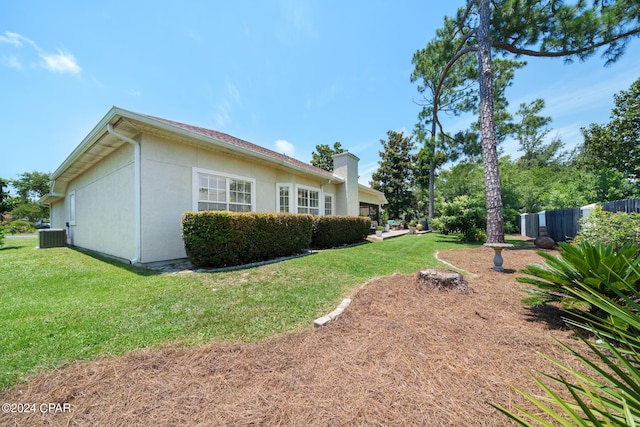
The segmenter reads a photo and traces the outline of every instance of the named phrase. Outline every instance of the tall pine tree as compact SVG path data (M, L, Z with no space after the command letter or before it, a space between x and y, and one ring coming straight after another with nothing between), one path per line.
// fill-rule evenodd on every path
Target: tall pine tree
M640 35L640 3L636 0L606 0L580 1L568 5L561 0L468 0L466 7L459 9L454 20L456 29L452 40L456 45L450 60L443 68L441 79L445 79L456 62L462 60L469 54L476 54L478 62L479 105L483 163L485 179L485 201L487 209L487 243L504 243L504 234L500 178L498 170L497 144L494 108L492 53L494 49L506 54L510 53L518 56L549 57L561 57L568 61L575 59L583 60L591 56L600 48L607 46L604 53L607 63L616 61L623 53L629 37ZM439 100L440 94L436 93L434 98Z

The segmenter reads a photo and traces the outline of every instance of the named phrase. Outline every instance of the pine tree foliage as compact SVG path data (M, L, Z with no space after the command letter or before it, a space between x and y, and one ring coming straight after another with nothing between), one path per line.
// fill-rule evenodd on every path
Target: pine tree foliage
M459 9L455 18L445 18L445 32L437 35L436 40L443 34L450 36L450 44L436 44L431 49L436 57L443 54L440 50L442 45L447 47L446 53L453 52L449 60L440 70L440 77L434 95L434 106L439 102L443 83L458 61L465 61L468 54L477 54L478 72L480 127L482 138L482 151L485 180L485 201L487 209L487 238L490 243L504 242L501 189L498 167L497 140L493 99L493 79L494 75L492 59L494 50L515 56L560 57L569 62L576 59L583 60L591 56L600 48L604 48L603 56L608 64L615 61L624 53L629 37L640 35L640 3L635 0L581 0L571 3L558 0L468 0L466 7ZM428 45L427 54L431 53Z

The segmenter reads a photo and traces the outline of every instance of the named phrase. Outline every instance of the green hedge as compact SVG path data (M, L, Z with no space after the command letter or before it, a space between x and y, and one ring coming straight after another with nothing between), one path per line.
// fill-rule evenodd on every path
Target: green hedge
M357 243L363 241L368 236L371 225L371 219L368 217L344 216L319 216L313 218L313 230L311 246L314 248L328 248Z
M223 211L208 211L204 212L186 212L182 219L182 230L186 253L192 263L197 266L214 268L241 265L300 253L310 247L313 217L309 215L270 213L234 213Z

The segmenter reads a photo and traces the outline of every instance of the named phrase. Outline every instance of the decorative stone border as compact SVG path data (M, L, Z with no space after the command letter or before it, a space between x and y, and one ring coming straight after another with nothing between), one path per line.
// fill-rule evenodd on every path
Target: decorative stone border
M321 327L326 325L341 315L351 302L352 300L346 297L335 310L328 314L319 318L314 321L314 327Z

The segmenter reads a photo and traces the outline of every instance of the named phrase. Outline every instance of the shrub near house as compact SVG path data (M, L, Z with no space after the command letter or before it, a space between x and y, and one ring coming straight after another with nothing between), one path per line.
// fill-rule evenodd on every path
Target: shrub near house
M370 218L347 216L314 216L303 214L273 213L233 213L225 211L207 211L203 212L188 212L183 215L182 223L184 244L187 255L194 265L210 267L222 267L246 264L280 257L298 254L309 248L326 248L361 242L367 237L371 222Z
M313 217L311 215L263 213L235 213L224 211L205 211L201 212L188 212L183 215L182 222L183 238L187 255L194 265L205 267L223 267L246 264L272 258L286 256L300 253L310 246L311 241Z
M368 236L371 225L371 218L367 217L345 216L321 216L314 217L311 247L320 249L335 247L361 242Z

